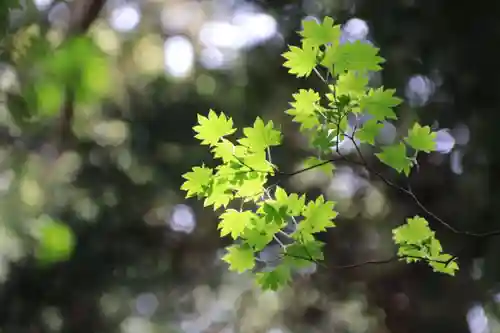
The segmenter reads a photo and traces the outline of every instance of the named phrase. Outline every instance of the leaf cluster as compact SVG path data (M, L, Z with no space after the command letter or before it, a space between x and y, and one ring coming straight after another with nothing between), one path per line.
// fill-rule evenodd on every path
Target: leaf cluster
M213 169L204 165L195 167L183 176L185 181L181 188L187 192L186 197L196 196L204 201L204 206L213 206L214 210L224 208L218 226L221 236L229 236L236 242L227 248L227 254L223 257L230 269L241 273L255 268L259 252L273 242L280 244L282 257L279 263L266 271L256 273L256 280L263 289L277 289L290 282L293 270L323 259L322 244L315 236L335 226L334 220L337 215L334 202L326 200L321 196L315 200L307 201L304 195L289 194L279 186L268 185L269 178L280 172L271 161L271 148L281 145L282 135L272 122L257 118L252 127L243 128L243 136L236 140L232 138L236 132L232 119L224 114L210 110L207 116L200 115L194 130L202 145L207 145L220 164ZM395 90L369 86L369 72L380 71L385 60L379 54L379 49L369 43L360 41L341 43L341 28L329 16L321 22L303 21L301 46L291 46L283 53L284 65L290 73L302 79L316 73L325 84L327 92L323 94L313 89L301 89L293 94L289 109L285 111L298 126L316 153L304 162L305 170L317 167L329 175L335 171L333 160L327 157L335 152L339 154L339 142L351 140L359 152L358 143L372 146L378 159L397 172L408 176L416 163L418 154L434 152L436 134L427 126L415 123L400 141L391 145L377 146L376 139L386 122L398 120L397 106L403 101L395 95ZM395 243L398 247L398 256L408 262L425 261L436 271L453 275L458 267L449 254L445 254L424 218L415 216L393 231ZM362 114L369 120L350 125L349 116L359 120ZM239 201L239 209L228 207L232 201ZM287 240L286 244L277 236L284 236ZM287 231L291 223L293 232Z

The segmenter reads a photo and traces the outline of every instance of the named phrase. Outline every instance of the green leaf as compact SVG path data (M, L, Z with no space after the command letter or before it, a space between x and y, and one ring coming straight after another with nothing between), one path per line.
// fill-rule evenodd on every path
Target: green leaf
M255 259L253 250L249 246L245 245L233 245L227 248L227 254L221 259L226 262L230 265L229 269L236 272L241 273L251 269L255 266Z
M303 30L299 33L303 38L304 42L316 47L321 46L328 43L334 43L338 44L339 38L340 40L341 30L340 25L334 25L333 19L329 17L325 17L322 23L318 24L315 20L302 20Z
M324 259L323 251L324 243L320 241L315 240L307 242L297 242L290 245L286 248L285 253L285 262L289 263L294 266L299 268L308 267L312 262L316 262Z
M294 46L290 46L290 50L282 54L282 55L286 60L283 66L289 68L289 73L294 74L298 77L308 77L316 65L317 50L310 45L306 44L301 48Z
M392 89L383 90L383 87L376 89L370 89L367 95L360 99L360 108L365 110L377 120L394 119L398 119L392 108L400 104L402 100L398 98L393 96L396 90Z
M252 151L259 151L264 150L272 146L280 145L281 141L281 135L280 131L273 129L273 121L269 121L266 126L263 121L259 116L255 121L253 127L244 128L243 131L246 137L239 140L238 141L241 145L245 146Z
M306 89L300 89L299 92L292 95L295 100L295 102L290 103L293 108L286 111L285 112L293 117L293 121L301 124L301 130L307 129L311 129L319 125L320 125L316 112L317 107L320 100L319 94L312 89L304 90Z
M238 158L243 158L247 153L248 149L246 147L239 145L234 145L228 140L224 138L211 149L215 158L223 159L222 160L224 163L228 163L232 161L238 162Z
M337 125L332 125L333 129L326 126L322 126L318 128L310 134L309 140L312 147L318 150L322 153L329 153L335 147L337 140L337 134L336 136L337 129ZM341 127L348 122L343 120L341 123L340 130L345 130ZM343 140L340 137L339 140Z
M292 95L295 101L290 104L298 111L309 114L314 114L316 106L320 100L320 96L317 92L312 89L300 89L299 92Z
M334 227L335 225L332 221L338 214L334 209L335 202L329 201L325 201L322 195L314 201L310 201L304 209L302 215L305 218L299 224L297 231L304 231L311 234L324 231L328 228Z
M442 248L440 243L435 237L435 233L429 228L428 223L425 219L419 216L407 219L407 223L393 230L393 238L395 243L399 245L398 256L402 257L409 263L424 260L432 267L435 272L439 272L451 275L454 275L456 270L458 270L458 266L451 255L442 253Z
M436 133L431 131L430 126L426 126L422 127L419 123L415 123L411 130L409 131L408 136L405 141L414 149L418 151L423 151L428 153L435 150L436 143L435 142L436 137Z
M327 161L311 156L306 159L303 164L304 168L311 168L317 166L318 170L320 170L326 174L327 176L331 177L334 169L334 166L332 162Z
M258 177L249 179L245 179L240 185L235 187L237 197L244 198L245 201L255 201L259 200L263 193L263 188L267 178L260 175Z
M287 207L287 213L292 216L296 216L300 214L305 204L305 195L299 196L295 193L288 195L282 187L277 186L275 192L276 201L278 205Z
M274 228L267 228L265 229L255 226L245 230L242 236L253 249L255 251L260 251L264 249L273 239L274 234L279 230L278 228L272 229ZM263 219L260 220L263 221Z
M434 238L434 232L429 228L428 223L425 219L419 216L415 216L415 217L407 219L407 223L393 230L393 237L394 241L398 244L405 243L414 244L421 243L430 238Z
M230 192L229 183L224 179L217 179L211 183L211 187L208 189L206 197L204 204L205 207L213 205L214 211L221 207L226 207L233 198L232 190Z
M417 262L421 261L423 259L427 258L427 253L426 255L425 249L420 246L419 247L411 246L405 243L401 243L397 253L399 257L400 257L408 263Z
M434 261L430 261L429 264L433 269L436 272L438 272L454 276L456 271L460 268L459 267L456 261L451 259L454 258L450 255L444 253L440 255L433 258L435 260L442 261L440 262Z
M368 143L372 145L375 145L375 139L378 134L383 127L383 124L378 122L376 119L370 119L364 123L362 127L355 132L355 137L359 139L362 142Z
M443 249L439 241L435 238L434 237L434 233L432 238L431 238L429 243L427 247L431 256L434 257L440 255Z
M187 191L186 198L188 198L200 194L204 194L207 190L212 181L213 174L213 170L207 167L204 166L200 167L193 167L192 171L187 173L182 176L186 181L182 184L181 189Z
M266 221L281 226L284 224L288 216L287 213L287 207L280 205L280 203L275 201L267 200L258 210L259 213L264 215Z
M343 73L339 75L335 86L336 96L347 95L356 98L361 97L365 93L368 82L368 75L364 72L348 71L347 73Z
M258 216L250 211L239 211L232 209L227 209L220 217L220 221L218 227L221 232L221 236L225 236L230 234L233 239L237 239L239 237L244 233L245 229L252 227L252 220Z
M266 159L266 153L263 149L258 151L255 151L246 155L243 159L245 166L249 167L253 170L255 170L261 173L268 173L272 174L274 172L274 168L272 164Z
M398 144L392 145L390 146L382 147L382 152L375 154L379 159L380 161L396 170L398 173L404 172L408 176L412 165L412 161L406 156L406 146L401 142Z
M377 55L379 50L379 49L367 43L356 41L355 42L342 44L336 47L327 48L326 52L321 64L329 69L333 67L336 74L341 74L347 71L358 71L362 72L371 71L377 71L381 70L380 64L384 62L383 58Z
M227 118L222 112L218 117L213 110L210 110L207 118L198 114L198 123L200 124L192 128L198 133L195 137L203 142L200 144L215 146L223 137L231 134L235 132L235 130L233 127L233 121L231 117Z
M256 274L256 279L257 283L261 286L263 290L271 290L275 291L284 286L291 280L291 271L289 266L285 265L280 265L273 270L269 272L260 272Z

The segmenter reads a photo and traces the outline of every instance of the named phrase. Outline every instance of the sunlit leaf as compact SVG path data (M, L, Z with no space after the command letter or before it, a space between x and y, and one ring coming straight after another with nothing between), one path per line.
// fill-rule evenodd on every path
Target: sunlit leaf
M233 128L233 121L231 117L227 118L225 114L221 113L219 116L212 110L210 110L207 118L198 114L198 123L200 124L192 128L198 133L195 137L202 141L201 144L215 146L223 137L234 133L236 129Z
M401 141L401 143L389 146L382 147L382 152L375 154L380 160L382 162L391 167L400 173L403 172L407 175L409 175L412 164L412 160L407 157L406 152L406 146Z
M273 128L273 122L271 121L265 124L261 118L257 117L253 127L248 127L243 129L244 135L245 133L245 138L239 139L238 142L252 151L257 151L264 150L272 146L278 146L281 142L281 133Z
M256 274L257 283L261 286L263 290L276 290L285 285L290 281L291 277L291 272L290 268L286 265L280 265L269 272L261 272Z
M303 21L303 30L299 33L303 37L303 41L313 46L320 46L329 43L334 43L338 44L340 38L341 32L340 25L334 25L333 19L329 17L325 17L321 25L314 20L307 20Z
M395 90L391 89L383 90L382 86L381 88L375 89L370 89L367 95L360 99L360 108L365 110L377 120L394 119L398 119L393 109L396 106L400 104L402 100L398 98L393 96Z
M289 73L294 74L299 77L309 76L316 65L317 50L310 45L306 44L301 48L294 46L290 46L290 50L286 52L282 55L286 60L283 66L289 68Z
M436 143L435 141L436 137L436 133L431 131L430 126L426 126L422 127L419 123L415 123L413 127L410 130L406 139L406 142L414 149L419 151L423 151L428 153L436 149Z
M255 259L253 250L249 246L243 245L233 245L227 248L227 253L222 259L230 265L229 269L241 273L251 269L255 266Z

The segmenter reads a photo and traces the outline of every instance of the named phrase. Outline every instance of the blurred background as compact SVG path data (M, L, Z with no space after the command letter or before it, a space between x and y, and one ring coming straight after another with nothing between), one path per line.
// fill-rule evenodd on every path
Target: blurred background
M297 44L302 20L331 16L342 25L344 41L365 40L379 47L386 63L383 71L371 77L371 84L394 88L405 103L398 108L399 122L385 125L377 141L383 145L395 141L415 119L438 131L438 152L419 158L419 170L408 182L424 205L458 229L479 232L500 229L500 155L498 134L500 121L500 83L496 75L500 50L500 6L497 2L436 0L192 0L28 0L22 1L1 0L0 15L0 331L9 333L76 332L168 333L173 332L200 333L384 332L471 333L500 332L499 238L472 239L451 233L430 218L430 222L446 252L459 253L460 272L454 278L435 273L425 265L391 262L348 269L339 267L391 257L395 252L390 230L414 214L423 214L413 202L358 166L339 163L332 178L314 170L288 180L287 190L320 194L338 202L337 228L320 237L326 242L325 267L314 265L298 274L290 286L278 292L262 292L253 285L252 275L231 273L220 259L229 240L218 237L216 212L202 207L201 201L184 199L181 175L202 162L211 163L209 151L193 139L197 112L206 115L210 107L232 116L237 127L248 126L259 116L280 124L285 136L284 146L273 152L273 162L288 172L298 168L311 151L285 111L298 88L322 88L318 77L299 80L286 73L281 55L289 44ZM370 157L369 161L388 178L406 183ZM261 254L261 260L274 256L272 246ZM341 149L354 156L352 146Z

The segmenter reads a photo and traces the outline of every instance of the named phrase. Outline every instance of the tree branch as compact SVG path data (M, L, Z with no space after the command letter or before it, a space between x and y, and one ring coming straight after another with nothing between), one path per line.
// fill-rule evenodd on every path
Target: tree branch
M76 0L72 2L70 27L68 29L66 39L70 39L85 34L93 23L98 17L106 2L106 0ZM68 86L65 90L65 99L60 111L59 146L60 150L62 151L71 147L74 141L72 129L72 124L74 116L75 98L73 89Z

